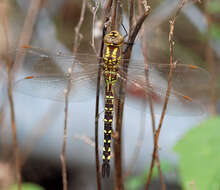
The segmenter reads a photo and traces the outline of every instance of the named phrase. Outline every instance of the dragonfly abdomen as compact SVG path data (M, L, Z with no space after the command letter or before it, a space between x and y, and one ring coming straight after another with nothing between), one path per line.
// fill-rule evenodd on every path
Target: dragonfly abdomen
M105 108L104 125L104 140L103 153L103 157L102 174L104 178L105 176L105 175L109 177L110 173L110 164L109 164L111 156L111 138L112 130L113 112L113 108L114 100L112 91L106 91L105 97L106 95L105 102Z

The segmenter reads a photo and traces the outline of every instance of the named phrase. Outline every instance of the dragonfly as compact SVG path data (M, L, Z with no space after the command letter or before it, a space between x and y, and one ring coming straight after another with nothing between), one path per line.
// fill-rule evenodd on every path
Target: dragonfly
M69 93L69 100L77 102L87 100L95 93L95 87L98 71L101 65L101 89L103 89L104 99L104 142L102 158L103 159L102 168L102 173L103 177L110 176L111 143L112 129L115 106L115 101L121 97L119 93L121 86L121 81L126 82L124 89L126 95L134 89L142 94L146 101L146 97L155 97L155 93L158 100L164 100L167 89L167 80L170 69L170 65L166 63L155 63L149 62L145 63L143 60L128 60L122 59L122 50L125 43L124 37L117 31L111 31L104 36L104 50L103 57L98 57L94 55L84 54L67 55L60 52L53 54L48 53L38 48L28 47L18 50L16 54L25 55L24 62L23 72L25 76L15 82L15 89L20 92L31 96L50 99L58 101L65 101L65 92L69 81L71 81L71 89ZM202 83L208 80L208 73L203 69L194 65L177 63L174 68L173 75L173 87L182 87L183 92L187 88L195 87L195 82ZM203 106L194 99L172 88L170 93L167 113L173 115L196 115L203 113ZM181 112L182 107L187 107L191 112ZM148 83L146 81L146 64L149 75ZM129 66L121 63L129 61ZM74 64L73 70L71 71L72 64ZM154 77L155 73L157 73L157 77Z

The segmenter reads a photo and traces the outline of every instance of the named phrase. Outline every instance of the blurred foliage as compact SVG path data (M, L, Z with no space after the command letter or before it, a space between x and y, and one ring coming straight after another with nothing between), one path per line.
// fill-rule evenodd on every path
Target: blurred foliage
M218 0L212 0L208 2L208 8L207 6L209 13L219 13L220 11L220 1Z
M36 184L30 183L23 183L22 186L22 190L44 190L44 188ZM9 189L12 190L17 190L17 185L16 184L14 185Z
M213 37L219 40L220 40L220 24L213 24L211 28L211 33Z
M133 190L140 189L146 182L146 180L148 176L150 168L148 168L147 171L142 174L143 175L137 176L133 176L128 179L127 178L126 185L126 189L129 190ZM167 174L172 172L173 171L173 167L168 163L170 162L162 161L161 164L161 169L163 174L165 173ZM155 165L153 172L152 179L154 180L159 177L158 170L156 164Z
M175 147L175 151L179 153L180 157L180 173L183 189L189 189L192 182L195 184L196 189L203 190L220 190L220 167L219 163L220 159L220 143L219 139L220 129L220 117L214 117L202 123L197 127L192 129L179 141Z

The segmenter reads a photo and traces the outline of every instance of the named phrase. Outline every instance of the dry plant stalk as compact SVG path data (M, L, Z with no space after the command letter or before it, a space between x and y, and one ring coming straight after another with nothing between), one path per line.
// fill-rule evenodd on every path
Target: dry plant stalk
M99 150L98 137L99 135L98 131L99 125L98 126L99 116L99 98L100 92L101 74L101 59L99 62L99 67L97 77L96 95L96 99L95 116L95 148L96 166L96 171L97 189L100 190L101 190L101 174L99 158ZM99 55L101 57L103 53L104 46L104 42L103 41L106 30L105 26L103 29L102 40Z
M122 138L122 122L124 107L124 103L125 93L123 90L126 84L126 77L125 80L121 82L120 86L119 95L118 107L116 117L116 127L115 132L117 136L114 141L114 145L115 163L115 189L119 190L124 189L123 181L122 168L122 151L121 146ZM143 23L149 14L150 12L150 7L148 6L146 7L145 7L143 15L141 15L134 26L131 26L131 24L129 24L132 29L128 31L132 31L128 34L128 42L125 48L124 54L123 54L122 58L128 60L130 60L133 44L139 31L140 30ZM129 62L125 61L122 63L124 67L124 72L127 73L127 70ZM129 2L134 4L134 1ZM131 17L129 20L133 20ZM133 5L130 6L133 7ZM133 18L133 13L132 16Z
M144 57L145 65L145 77L147 85L149 86L149 71L148 66L147 49L147 43L145 31L145 28L142 28L141 36L142 40L141 41L142 53ZM152 125L153 137L155 137L154 135L156 131L155 116L153 102L151 93L148 94L150 110ZM161 188L162 190L166 190L166 186L165 181L163 177L162 172L160 165L160 161L158 152L157 151L156 158L156 163L160 179L161 184ZM139 12L143 12L141 10L140 3L139 4ZM145 6L148 6L148 2L146 0Z
M12 57L7 56L8 75L8 88L7 88L9 103L10 107L11 125L13 140L13 150L15 158L16 172L16 176L18 188L18 190L21 190L22 188L22 180L20 162L19 149L17 139L16 123L15 118L15 114L13 97L12 90L13 76L12 68L14 64L14 63L11 58ZM4 33L6 41L6 51L9 52L10 50L10 45L8 33L8 29L7 10L7 4L6 2L2 2L0 8L1 15L3 26Z
M14 69L15 71L22 65L16 64L20 61L22 61L23 57L17 53L16 52L16 56L14 62L9 57L7 61L8 67L8 95L11 113L11 120L12 126L13 140L15 157L16 167L16 175L17 179L18 187L19 190L22 188L21 183L22 183L21 170L21 166L17 141L16 129L15 116L13 99L12 94L12 82L13 82L12 67L16 67ZM28 10L28 14L25 18L25 22L21 35L20 34L19 42L18 46L21 47L24 45L29 44L33 30L33 27L36 20L37 15L40 9L42 4L42 0L32 0ZM4 29L6 42L6 51L8 52L10 51L8 33L8 23L5 10L3 6L2 12L1 10L2 16ZM4 0L3 3L4 5Z
M162 111L158 127L154 135L154 147L153 151L152 158L149 175L148 176L146 185L145 189L148 190L150 185L151 180L154 166L156 160L158 156L158 144L160 132L162 127L163 119L164 119L168 103L170 93L172 84L172 77L175 64L173 61L173 57L174 41L173 37L174 35L174 30L176 19L184 5L190 1L187 0L182 0L174 16L169 22L170 26L169 37L169 60L170 68L168 81L168 85L166 93L166 95Z
M211 90L211 110L210 110L212 115L216 115L217 113L216 102L217 104L216 88L215 83L216 85L216 64L214 60L214 52L212 48L209 43L211 39L211 30L212 20L211 16L208 11L207 8L208 10L207 3L208 5L208 0L205 0L203 4L204 6L204 10L205 16L208 24L207 28L208 27L206 34L206 40L205 57L206 61L208 65L209 71L211 74L210 86Z
M73 76L74 63L73 61L72 66L69 71L68 71L70 75L70 79L68 81L67 90L66 88L65 95L65 109L64 128L64 132L63 139L62 152L60 157L61 161L62 169L63 190L67 190L67 173L66 154L66 148L67 130L68 115L69 101L69 94L71 90L71 80ZM73 55L76 55L78 46L79 32L84 19L85 12L86 8L86 0L83 0L82 3L82 7L81 12L80 19L76 27L75 28L75 37L73 51Z
M19 38L18 47L19 48L23 47L29 44L31 39L35 22L36 22L37 16L40 10L44 0L32 0L28 9L27 15L26 15L23 28ZM15 67L14 70L18 70L21 66L21 65L17 63L22 63L23 59L25 55L23 53L23 55L16 53L15 59L15 63L16 63L14 67Z
M147 36L143 36L142 43L142 51L144 58L146 66L144 67L146 67L145 71L145 75L146 83L149 84L149 72L147 62L147 54L146 56L147 49L146 44L147 46L146 37ZM149 93L149 102L151 117L152 125L153 137L154 139L152 140L155 140L156 127L155 122L155 116L153 102L151 93ZM164 190L166 189L166 185L163 177L162 172L160 165L160 161L158 151L156 154L156 163L158 170L159 175L161 184L161 189Z

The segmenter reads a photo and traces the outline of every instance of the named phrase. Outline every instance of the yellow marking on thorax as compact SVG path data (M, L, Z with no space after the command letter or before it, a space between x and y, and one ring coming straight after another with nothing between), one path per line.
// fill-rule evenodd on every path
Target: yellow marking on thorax
M110 57L110 49L107 45L106 50L105 57Z
M116 49L115 47L112 53L112 57L115 58L116 58L117 54L118 48L117 46Z

